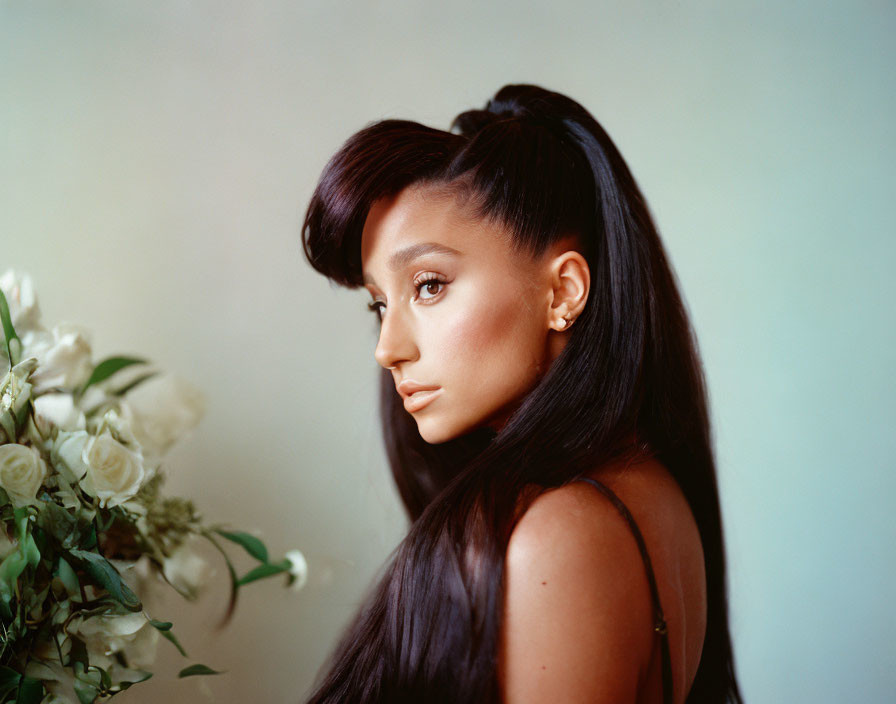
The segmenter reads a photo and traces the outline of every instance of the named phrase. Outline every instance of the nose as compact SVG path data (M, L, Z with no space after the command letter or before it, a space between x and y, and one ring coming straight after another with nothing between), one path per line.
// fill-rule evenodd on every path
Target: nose
M385 368L392 368L404 361L412 361L420 355L413 340L412 329L412 321L396 306L384 314L380 329L380 333L374 356L378 364Z

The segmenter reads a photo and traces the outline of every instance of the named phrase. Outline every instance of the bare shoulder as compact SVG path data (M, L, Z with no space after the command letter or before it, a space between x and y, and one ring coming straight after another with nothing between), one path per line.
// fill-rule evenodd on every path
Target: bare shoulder
M635 702L646 675L653 649L652 600L641 557L628 525L613 505L586 483L579 482L545 492L537 497L518 522L508 544L505 568L505 599L498 673L505 703L512 704L553 700L568 702Z

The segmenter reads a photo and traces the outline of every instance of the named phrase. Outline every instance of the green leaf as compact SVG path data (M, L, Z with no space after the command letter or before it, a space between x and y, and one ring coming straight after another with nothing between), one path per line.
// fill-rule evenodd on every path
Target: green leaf
M113 565L100 555L88 551L77 549L72 549L69 554L81 560L87 573L94 579L96 583L104 589L128 610L136 612L142 610L142 603L133 591L122 580L120 575Z
M37 524L32 531L32 536L40 555L46 555L50 560L51 556L49 554L50 550L50 546L48 542L48 537L43 529Z
M98 688L78 678L74 678L72 681L73 687L80 703L81 704L94 704L99 694Z
M161 635L172 643L184 657L189 657L188 655L170 629L174 625L170 622L163 622L152 619L150 619L150 623L159 631Z
M4 293L0 289L0 321L2 321L2 325L4 337L4 343L10 363L11 368L15 363L10 345L10 340L19 340L12 323L8 303Z
M11 607L11 603L13 595L6 584L0 581L0 618L5 624L13 620L13 613Z
M36 567L40 562L40 554L35 541L31 533L26 534L22 545L25 553L26 560L32 567Z
M0 413L0 443L11 442L16 442L17 432L15 420L11 414L6 412Z
M71 647L66 665L76 671L78 671L78 664L80 667L80 671L84 672L89 665L89 659L85 642L76 636L70 635Z
M10 553L0 564L0 603L4 607L2 611L4 617L7 617L11 612L10 604L13 598L14 586L19 577L27 565L27 560L23 553L23 549L17 549Z
M89 550L96 548L97 544L96 525L92 521L88 527L88 534L80 541L82 548Z
M16 535L19 542L18 548L18 552L26 564L36 567L40 561L40 553L33 538L29 529L29 525L30 513L28 507L19 507L14 510L14 520L16 528ZM2 566L0 566L0 572L2 572ZM21 573L21 569L15 576ZM12 581L8 582L12 587Z
M101 683L103 689L109 689L112 685L111 678L108 672L103 668L96 666L96 670L99 674Z
M88 380L82 388L81 394L92 385L103 381L118 371L134 364L145 364L149 362L140 358L126 357L122 356L120 357L111 357L104 360L97 364Z
M18 689L18 693L15 702L17 704L39 704L44 696L44 690L43 683L39 680L25 676L22 679Z
M135 684L146 681L152 677L154 673L150 672L141 670L136 670L133 672L138 672L143 675L139 680L124 681L118 682L118 686L121 691L123 691Z
M80 526L77 517L64 508L60 506L52 499L42 503L38 518L38 523L45 532L50 535L66 549L74 547L79 543L82 536L82 532L87 526Z
M181 670L178 675L180 678L197 675L208 675L223 674L223 671L216 671L205 665L199 664L195 664Z
M103 533L109 530L116 517L115 513L112 511L108 511L100 510L97 516L97 524L96 528L99 533ZM104 519L103 513L106 514Z
M14 520L17 538L20 542L26 533L27 529L29 514L28 507L18 507L14 509Z
M17 688L23 676L11 668L6 666L0 666L0 701L5 701L8 694Z
M103 685L104 673L100 668L92 667L86 670L80 660L72 668L75 676L72 682L75 692L81 704L94 704Z
M244 532L232 532L216 529L213 531L231 541L242 546L251 556L263 563L268 563L268 553L267 549L261 540L256 537Z
M280 574L289 570L291 565L287 559L279 563L271 563L260 565L249 572L238 580L238 585L242 586L257 580Z

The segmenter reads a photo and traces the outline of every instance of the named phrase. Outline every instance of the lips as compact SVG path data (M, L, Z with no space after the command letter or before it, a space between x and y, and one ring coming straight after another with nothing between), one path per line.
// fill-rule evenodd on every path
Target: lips
M427 405L443 392L443 388L436 386L428 386L407 378L397 385L397 389L404 401L404 407L410 413L418 411Z

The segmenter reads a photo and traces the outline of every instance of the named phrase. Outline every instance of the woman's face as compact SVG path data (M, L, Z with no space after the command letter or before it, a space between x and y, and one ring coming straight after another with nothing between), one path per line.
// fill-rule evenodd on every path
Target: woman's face
M554 298L549 255L566 247L553 250L537 260L511 250L509 236L491 224L469 219L454 199L420 187L410 187L391 198L379 200L371 208L362 233L361 255L365 284L372 298L371 306L380 319L380 333L374 356L379 364L391 370L398 391L404 399L405 408L416 420L420 434L428 443L441 443L486 425L498 430L562 348L550 326L559 316L550 306Z

